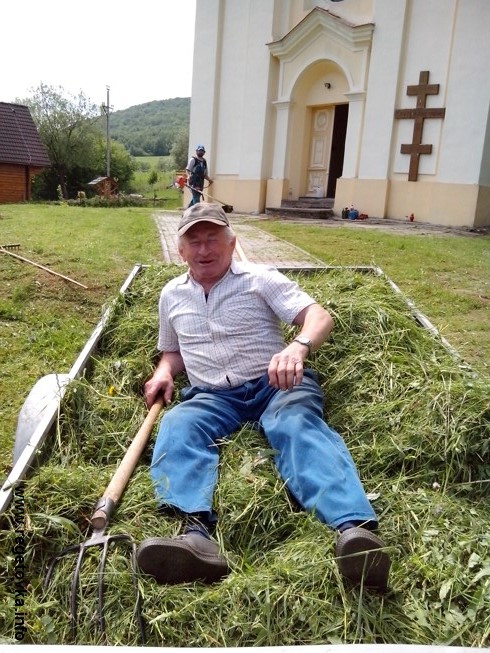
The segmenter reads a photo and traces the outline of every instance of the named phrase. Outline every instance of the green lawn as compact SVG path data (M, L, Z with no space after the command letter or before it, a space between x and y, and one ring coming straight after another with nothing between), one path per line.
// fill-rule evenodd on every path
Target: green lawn
M135 192L150 198L158 197L156 198L179 199L181 202L181 195L177 189L168 188L175 180L175 172L172 168L173 164L173 157L166 157L149 156L145 157L134 157L138 165L133 177L132 186ZM164 208L177 208L181 204L174 204L170 205L167 203ZM156 178L153 178L154 183L150 183L150 181L156 172Z
M87 286L87 290L5 254L0 254L0 386L0 444L2 451L2 470L8 465L18 411L31 387L39 377L51 373L63 373L68 371L100 318L104 308L116 295L123 282L136 263L150 264L161 261L161 249L150 210L141 208L109 209L38 205L2 205L0 209L0 244L20 244L20 249L12 252Z

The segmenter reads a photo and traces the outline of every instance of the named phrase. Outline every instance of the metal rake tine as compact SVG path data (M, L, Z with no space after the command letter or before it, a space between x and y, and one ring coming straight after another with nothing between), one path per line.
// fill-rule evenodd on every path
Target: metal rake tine
M98 568L98 614L99 628L104 637L106 636L104 608L104 573L110 544L117 541L124 542L130 545L130 571L132 579L133 590L135 598L135 605L136 617L140 633L141 644L145 644L146 639L145 634L144 624L141 612L141 595L139 591L136 575L136 546L131 537L126 534L117 534L112 536L108 536L105 540Z
M110 543L119 540L130 539L128 535L118 535L108 536L105 538L103 548L98 567L98 619L100 632L105 635L104 595L104 574Z
M139 589L137 577L136 545L133 541L132 545L131 560L132 571L133 589L136 600L135 606L136 614L140 632L141 641L144 646L146 642L145 626L142 614L142 601Z
M62 559L70 554L78 552L76 565L72 575L70 586L70 630L72 639L75 640L77 623L77 591L79 574L85 550L84 543L80 544L72 545L64 549L54 556L50 561L43 585L44 592L46 591L51 581L51 578L57 565Z
M104 543L103 550L100 559L98 569L98 614L99 628L105 638L105 620L103 608L103 580L105 567L109 545L109 539L107 538Z
M59 553L52 557L48 566L46 576L43 583L43 589L47 590L53 573L56 566L60 561L64 557L69 554L79 550L81 546L79 543L75 545L71 545L60 551Z
M80 572L86 549L83 542L80 546L76 564L72 576L70 588L70 619L72 640L75 641L76 637L78 621L78 616L77 612L78 608L78 600L77 593L78 589Z

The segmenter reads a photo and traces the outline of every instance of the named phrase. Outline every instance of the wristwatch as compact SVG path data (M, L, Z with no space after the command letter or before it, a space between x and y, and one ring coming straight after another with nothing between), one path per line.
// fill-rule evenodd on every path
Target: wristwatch
M311 354L312 348L312 343L310 339L304 336L298 336L293 339L294 342L297 342L308 347L309 353L310 354Z

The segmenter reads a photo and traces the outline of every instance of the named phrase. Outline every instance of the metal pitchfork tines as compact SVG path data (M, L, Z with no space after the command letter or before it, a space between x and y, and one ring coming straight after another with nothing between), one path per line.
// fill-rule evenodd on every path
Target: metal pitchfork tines
M136 575L136 546L129 534L106 535L105 530L123 492L149 439L154 424L163 406L163 399L159 398L152 406L112 478L103 495L96 504L91 520L92 534L87 540L79 544L69 546L53 557L49 564L43 588L47 589L57 563L66 556L72 554L78 554L70 585L70 618L72 639L75 641L78 621L78 593L80 574L85 554L90 547L102 547L102 552L98 566L98 621L100 631L105 638L104 591L104 574L108 552L111 544L121 542L129 547L133 589L136 599L135 608L140 634L141 642L145 644L145 636L144 625L141 612L141 600Z

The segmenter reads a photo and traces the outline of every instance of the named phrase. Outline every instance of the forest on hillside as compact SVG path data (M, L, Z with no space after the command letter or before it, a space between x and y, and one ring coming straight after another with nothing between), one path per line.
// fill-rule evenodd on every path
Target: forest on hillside
M127 109L113 112L110 116L110 132L111 138L121 143L132 156L165 156L169 155L179 133L183 130L188 131L190 118L190 98L174 98L163 100L154 101L131 107Z

